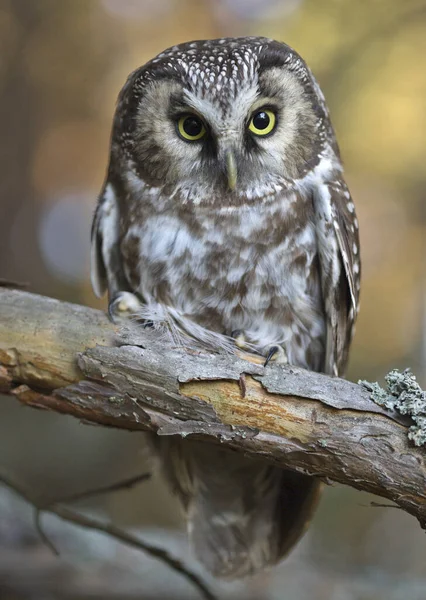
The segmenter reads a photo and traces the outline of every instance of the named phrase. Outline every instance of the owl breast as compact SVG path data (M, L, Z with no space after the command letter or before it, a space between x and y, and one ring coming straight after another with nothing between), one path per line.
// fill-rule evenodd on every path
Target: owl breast
M272 345L282 345L290 363L315 370L321 370L324 351L325 326L321 293L313 211L310 202L293 193L273 200L266 205L241 208L229 212L225 209L185 211L183 216L173 209L158 211L151 206L125 227L121 247L128 279L147 304L161 303L174 308L182 315L204 327L228 335L237 330L244 332L245 339L260 351Z

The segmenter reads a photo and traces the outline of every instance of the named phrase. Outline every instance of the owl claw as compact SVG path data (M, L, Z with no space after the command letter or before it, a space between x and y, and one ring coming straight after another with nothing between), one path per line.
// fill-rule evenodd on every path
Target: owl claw
M109 319L116 324L118 319L137 313L141 306L141 303L135 295L129 292L120 292L113 296L113 297L109 303L108 308L108 313Z
M279 364L284 364L288 363L286 354L282 346L271 346L267 352L265 361L263 366L266 367L271 361L275 362Z

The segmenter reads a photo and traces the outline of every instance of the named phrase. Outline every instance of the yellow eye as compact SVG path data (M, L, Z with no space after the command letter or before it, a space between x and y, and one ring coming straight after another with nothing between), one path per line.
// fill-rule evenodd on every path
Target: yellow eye
M203 138L206 133L206 129L201 119L195 115L185 115L179 118L177 122L177 131L181 138L187 141L197 141Z
M274 129L276 125L276 115L272 110L268 109L261 109L254 113L250 120L248 127L250 131L254 134L258 136L264 136L270 134Z

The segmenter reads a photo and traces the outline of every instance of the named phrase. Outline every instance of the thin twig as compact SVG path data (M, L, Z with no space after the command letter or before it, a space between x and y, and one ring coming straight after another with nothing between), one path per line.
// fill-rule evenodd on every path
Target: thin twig
M41 523L42 511L48 511L50 507L53 507L59 504L65 504L78 501L99 495L116 491L120 491L124 489L130 489L139 483L148 479L151 477L151 473L143 473L143 474L126 479L100 488L88 490L71 495L57 498L54 500L46 504L39 503L39 507L35 507L35 514L34 523L40 537L43 541L50 549L54 555L59 556L60 552L45 532Z
M54 555L59 557L60 553L56 546L45 532L41 522L41 519L43 510L34 505L34 524L37 532L39 536L42 541L51 551Z
M124 480L95 489L86 490L82 492L78 492L72 495L60 497L55 499L50 503L45 505L41 510L48 510L50 505L67 504L100 495L133 488L140 483L151 478L151 473L147 472L139 475L128 478Z
M178 559L172 556L165 550L147 543L141 540L137 537L117 527L110 523L104 523L71 510L66 507L60 506L55 506L51 512L68 522L72 522L85 528L103 532L128 545L142 550L151 556L161 560L178 573L183 575L199 589L206 599L211 600L217 600L200 577L191 571Z
M372 501L370 504L371 507L388 508L393 508L397 509L402 510L401 507L395 504L380 503Z
M144 542L137 537L117 527L110 523L104 523L93 518L83 515L63 506L55 504L48 507L37 506L37 503L28 493L23 486L15 482L5 474L0 473L0 482L13 490L29 503L39 509L39 515L38 519L39 525L42 512L47 512L55 515L64 520L85 528L102 532L128 545L141 550L153 557L159 559L188 580L200 591L205 599L210 600L217 600L216 598L199 576L190 570L178 559L172 556L165 550ZM50 548L52 545L50 541L46 540L46 536L42 533L43 541L47 542ZM37 528L40 532L40 526Z
M12 280L1 278L0 279L0 287L2 287L12 289L25 289L29 288L30 283L26 282L20 282Z

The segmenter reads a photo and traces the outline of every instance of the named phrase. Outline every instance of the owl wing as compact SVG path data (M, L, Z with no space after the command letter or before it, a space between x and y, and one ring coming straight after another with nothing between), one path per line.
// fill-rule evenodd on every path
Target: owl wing
M99 298L108 290L110 299L119 292L128 290L128 285L126 281L119 249L119 209L116 194L111 184L107 183L100 195L97 207L93 219L91 235L91 279L93 290Z
M97 297L102 297L106 291L107 287L107 278L106 269L104 261L102 249L103 243L103 218L103 208L100 200L96 208L92 223L91 236L91 281L93 289Z
M326 316L327 336L324 372L334 375L341 375L345 370L348 357L348 353L358 309L360 282L359 236L354 204L343 177L339 175L334 179L316 186L314 193L314 206L316 217L316 226L321 275L321 282Z

